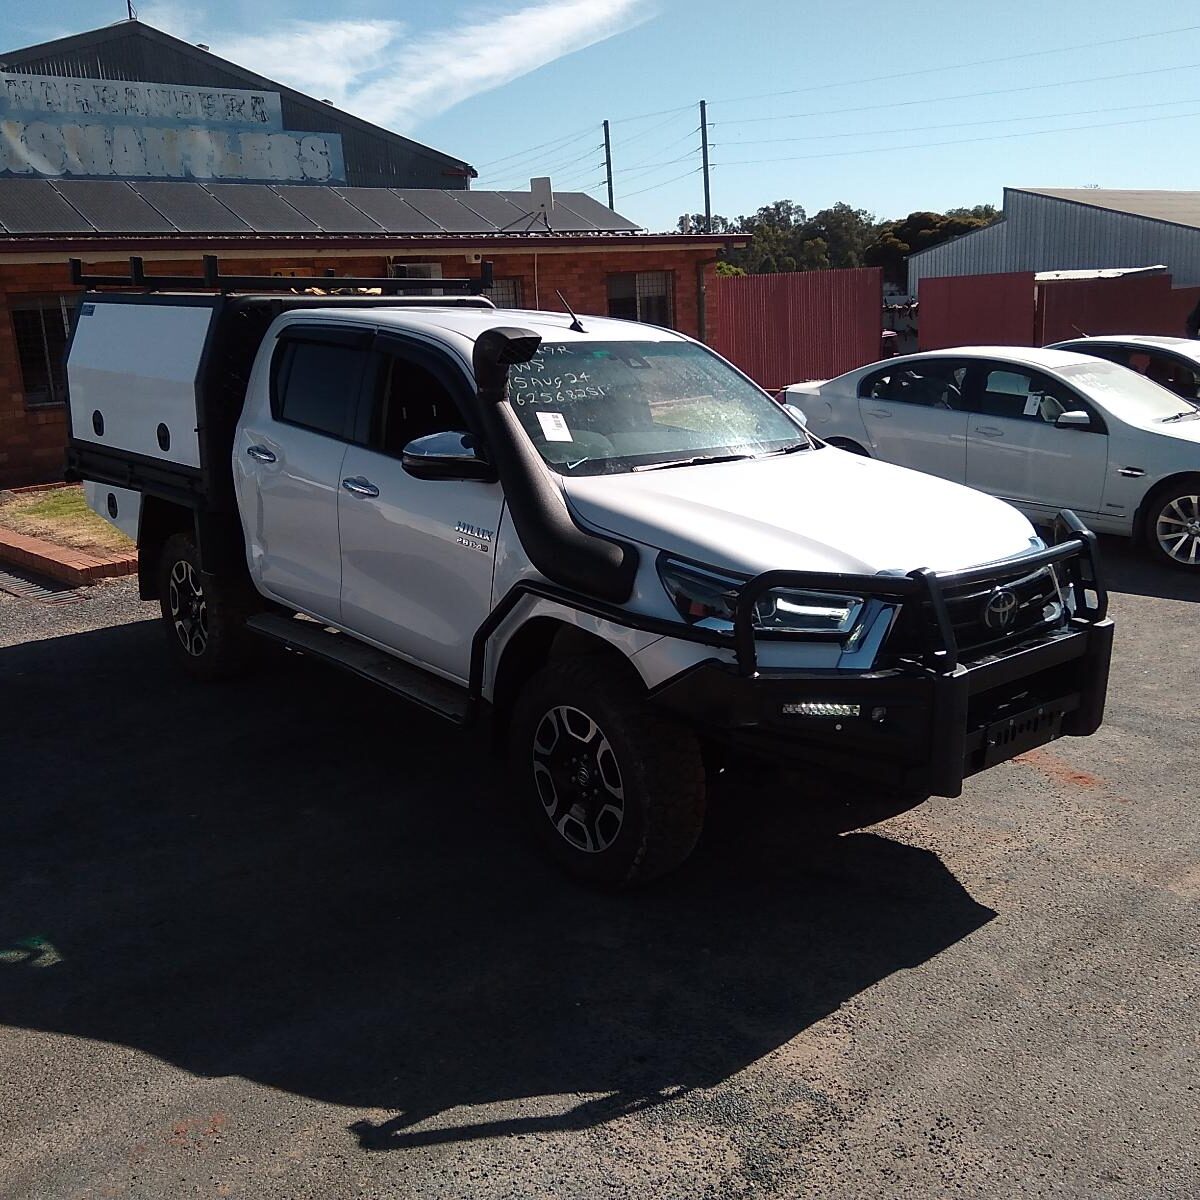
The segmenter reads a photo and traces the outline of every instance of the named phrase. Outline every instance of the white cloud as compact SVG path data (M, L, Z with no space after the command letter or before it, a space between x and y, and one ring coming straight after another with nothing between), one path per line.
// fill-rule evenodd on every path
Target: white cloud
M651 0L541 0L498 15L487 15L408 38L405 22L385 19L294 21L263 34L227 34L199 29L194 10L172 0L160 0L140 7L139 16L148 23L191 41L204 40L215 53L256 72L332 102L367 119L402 133L473 96L505 84L562 57L588 47L644 22L652 15Z

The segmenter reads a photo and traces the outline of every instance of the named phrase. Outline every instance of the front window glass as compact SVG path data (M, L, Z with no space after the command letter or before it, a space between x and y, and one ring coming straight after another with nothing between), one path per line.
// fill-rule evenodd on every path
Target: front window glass
M804 433L774 401L701 346L684 342L575 342L542 344L534 360L510 369L509 398L527 434L546 461L561 473L582 475L620 472L695 459L750 457L812 445Z
M1100 405L1118 417L1128 420L1160 420L1185 412L1200 412L1200 408L1193 402L1180 397L1132 370L1100 360L1091 363L1059 367L1058 375L1095 398Z

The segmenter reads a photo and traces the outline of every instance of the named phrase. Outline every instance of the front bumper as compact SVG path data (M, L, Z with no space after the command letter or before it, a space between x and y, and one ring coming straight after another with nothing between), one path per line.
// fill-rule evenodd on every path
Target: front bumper
M913 665L867 673L831 671L774 671L743 675L733 665L713 660L700 664L658 688L651 697L715 739L774 761L819 765L910 791L958 797L966 777L1061 736L1086 736L1098 729L1103 717L1113 637L1112 620L1078 621L1053 634L1000 655L960 663L945 673ZM859 706L858 716L790 716L783 707L803 702Z

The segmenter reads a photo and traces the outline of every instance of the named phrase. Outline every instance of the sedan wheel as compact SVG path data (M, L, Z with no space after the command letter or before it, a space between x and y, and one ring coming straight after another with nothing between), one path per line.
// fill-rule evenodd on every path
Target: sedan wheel
M1177 565L1190 568L1200 567L1200 493L1185 493L1176 495L1168 495L1158 507L1153 520L1152 532L1156 545L1162 556Z

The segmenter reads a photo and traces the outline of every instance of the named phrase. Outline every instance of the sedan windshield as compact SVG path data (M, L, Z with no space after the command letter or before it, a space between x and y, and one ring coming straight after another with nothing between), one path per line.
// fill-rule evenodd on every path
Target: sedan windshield
M1139 421L1160 421L1194 411L1200 414L1200 407L1133 370L1098 359L1091 363L1065 366L1057 369L1058 375L1097 401L1102 407L1117 417L1135 423Z
M700 463L758 456L811 446L806 434L777 403L706 349L688 341L543 343L533 360L510 369L509 398L523 426L545 461L560 473L576 475L616 473L662 465Z

